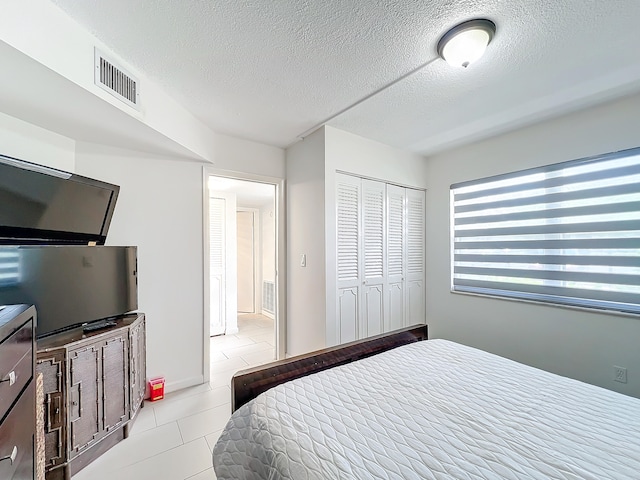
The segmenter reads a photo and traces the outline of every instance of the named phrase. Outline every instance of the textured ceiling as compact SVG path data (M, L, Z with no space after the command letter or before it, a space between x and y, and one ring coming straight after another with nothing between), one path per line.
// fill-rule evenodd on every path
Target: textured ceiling
M301 134L430 60L434 62L328 122L330 125L395 146L427 153L487 136L589 104L640 90L640 0L323 0L277 0L273 1L203 0L51 0L132 66L156 83L215 131L283 147L295 142ZM441 35L454 24L475 17L486 17L497 23L497 34L485 56L467 69L453 69L436 56L436 44Z

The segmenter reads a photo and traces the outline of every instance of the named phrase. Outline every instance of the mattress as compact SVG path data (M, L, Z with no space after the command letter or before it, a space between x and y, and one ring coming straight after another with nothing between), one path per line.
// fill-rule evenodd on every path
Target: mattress
M232 416L213 451L214 468L218 479L528 479L640 479L640 400L530 367L472 348L443 340L429 340L411 344L362 360L285 383L262 394L236 411Z

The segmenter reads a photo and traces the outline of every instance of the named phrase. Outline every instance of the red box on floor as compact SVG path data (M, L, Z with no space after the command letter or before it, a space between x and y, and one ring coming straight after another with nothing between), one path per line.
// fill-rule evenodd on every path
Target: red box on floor
M160 400L164 398L164 394L165 378L163 377L156 377L149 380L148 382L150 395L149 400L154 401Z

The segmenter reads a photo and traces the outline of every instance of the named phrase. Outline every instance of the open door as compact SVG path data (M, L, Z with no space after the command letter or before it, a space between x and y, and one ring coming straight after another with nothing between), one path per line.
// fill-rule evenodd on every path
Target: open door
M210 336L225 334L232 334L238 332L237 321L237 299L236 290L237 274L236 257L237 253L236 238L236 195L225 192L212 191L209 200L209 298ZM235 288L228 288L231 284Z
M210 197L210 215L210 335L213 336L223 334L225 331L226 304L225 299L225 261L226 257L225 224L226 220L225 216L226 202L225 198L220 198Z

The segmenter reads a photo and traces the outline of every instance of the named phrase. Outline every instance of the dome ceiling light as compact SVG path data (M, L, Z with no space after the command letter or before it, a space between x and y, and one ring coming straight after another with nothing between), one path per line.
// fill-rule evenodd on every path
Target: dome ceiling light
M454 27L444 34L438 43L437 50L439 55L452 66L461 67L465 67L477 60L484 54L486 48L493 38L496 30L496 26L492 21L485 19L475 19L460 24Z

